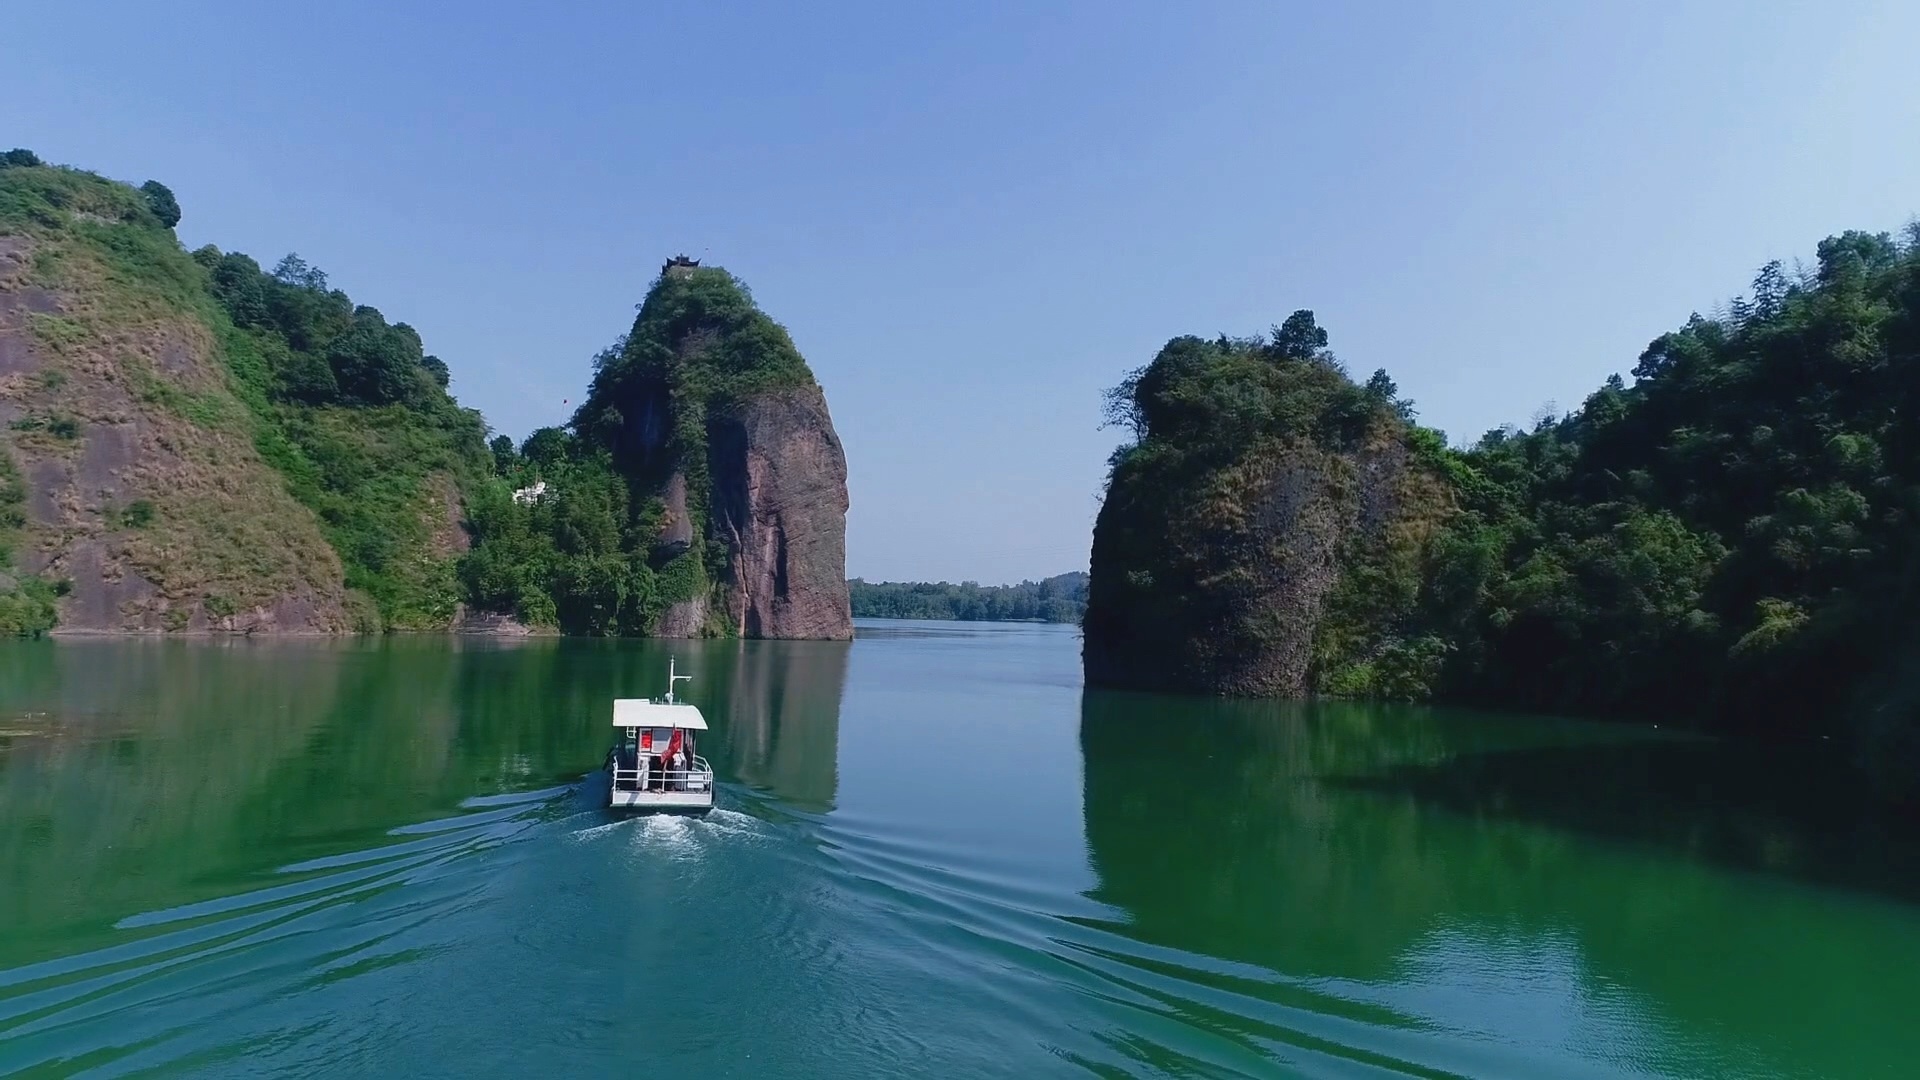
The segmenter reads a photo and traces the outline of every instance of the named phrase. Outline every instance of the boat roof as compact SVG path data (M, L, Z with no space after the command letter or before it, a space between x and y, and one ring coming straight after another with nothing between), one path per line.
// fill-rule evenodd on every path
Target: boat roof
M615 699L613 713L613 726L618 728L635 727L665 727L707 731L708 725L697 707L688 704L656 702L645 699Z

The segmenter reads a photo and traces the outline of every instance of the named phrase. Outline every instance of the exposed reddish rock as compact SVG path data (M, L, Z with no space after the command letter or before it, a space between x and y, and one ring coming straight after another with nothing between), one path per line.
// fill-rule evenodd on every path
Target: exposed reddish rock
M646 551L667 605L645 629L655 635L848 640L853 635L845 568L846 462L822 391L786 330L756 307L745 285L722 269L674 259L650 290L632 329L617 351L604 358L573 425L590 444L606 451L653 502L658 524Z
M729 620L746 637L850 640L852 625L845 571L845 515L849 506L844 452L829 417L824 396L816 385L751 398L714 420L709 431L714 497L714 530L728 540L732 571L723 583Z
M211 334L188 314L147 313L104 319L96 284L51 289L28 282L35 242L23 236L0 237L0 447L26 482L27 529L14 547L12 576L35 574L67 581L55 633L197 632L236 633L326 633L344 630L342 570L310 511L296 502L243 430L204 428L137 387L163 385L244 416L245 407L231 396ZM34 318L62 317L57 348L44 339Z
M1450 503L1436 476L1412 462L1400 428L1383 422L1356 448L1332 451L1304 440L1268 445L1210 473L1204 486L1152 493L1165 498L1151 513L1128 501L1132 491L1111 487L1095 527L1089 609L1084 623L1083 662L1089 686L1192 690L1236 696L1301 697L1317 691L1312 681L1314 652L1330 598L1360 551L1419 551ZM1153 607L1137 600L1142 583L1179 599Z
M689 512L687 497L687 485L684 472L676 470L670 478L662 494L666 517L658 543L670 554L677 554L690 546L694 536L693 524Z
M430 502L427 525L431 531L429 550L436 556L447 558L464 554L471 549L472 539L467 527L464 507L457 482L447 473L435 473L429 479L427 486Z

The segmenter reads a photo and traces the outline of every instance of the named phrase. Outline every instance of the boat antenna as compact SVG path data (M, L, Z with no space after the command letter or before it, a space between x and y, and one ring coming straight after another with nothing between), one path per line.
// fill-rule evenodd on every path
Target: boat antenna
M677 681L690 681L692 677L677 675L675 671L675 658L670 656L669 688L665 700L667 704L675 704L674 685Z

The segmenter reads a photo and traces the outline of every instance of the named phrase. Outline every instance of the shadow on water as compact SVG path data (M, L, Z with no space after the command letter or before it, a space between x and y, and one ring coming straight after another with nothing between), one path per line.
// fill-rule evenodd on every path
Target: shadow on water
M1387 813L1355 813L1348 795L1324 779L1379 767L1404 757L1437 759L1448 752L1442 731L1397 723L1363 710L1088 691L1082 705L1085 819L1090 858L1101 883L1091 896L1128 912L1132 934L1161 944L1301 975L1384 976L1453 888L1423 872L1426 822L1409 808ZM1356 915L1372 930L1364 935L1344 932Z
M1792 796L1793 764L1767 769L1737 748L1611 725L1352 703L1251 702L1088 691L1082 701L1085 824L1096 898L1121 912L1110 928L1137 941L1348 988L1344 993L1444 1025L1454 1022L1505 1045L1580 1034L1657 1074L1695 1075L1745 1058L1759 1075L1851 1075L1867 1056L1909 1043L1905 1004L1920 999L1920 920L1909 906L1885 899L1915 895L1892 838L1853 811L1859 804L1808 766ZM1845 892L1808 887L1809 882L1846 884Z
M1826 748L1663 736L1645 729L1626 729L1607 739L1594 738L1571 744L1480 748L1337 779L1333 783L1386 796L1411 796L1427 806L1475 819L1505 819L1544 825L1605 840L1645 846L1740 871L1778 875L1815 884L1869 892L1910 903L1920 903L1920 824L1877 804L1841 755Z

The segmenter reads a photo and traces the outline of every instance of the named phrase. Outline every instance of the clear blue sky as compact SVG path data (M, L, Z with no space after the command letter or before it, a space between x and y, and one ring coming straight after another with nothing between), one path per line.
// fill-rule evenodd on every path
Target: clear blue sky
M682 249L734 270L790 330L824 385L850 460L849 572L871 578L1019 579L1083 567L1113 431L1099 431L1099 392L1178 333L1259 332L1297 307L1313 307L1352 370L1387 367L1427 420L1460 440L1554 402L1570 407L1656 335L1739 291L1767 258L1807 256L1819 238L1848 227L1897 229L1920 207L1920 4L1900 3L1138 4L476 3L158 4L11 4L0 40L0 142L131 181L164 180L184 204L181 239L273 258L296 249L360 301L413 324L453 369L456 394L514 437L565 418L585 385L591 355L622 331L663 257Z

